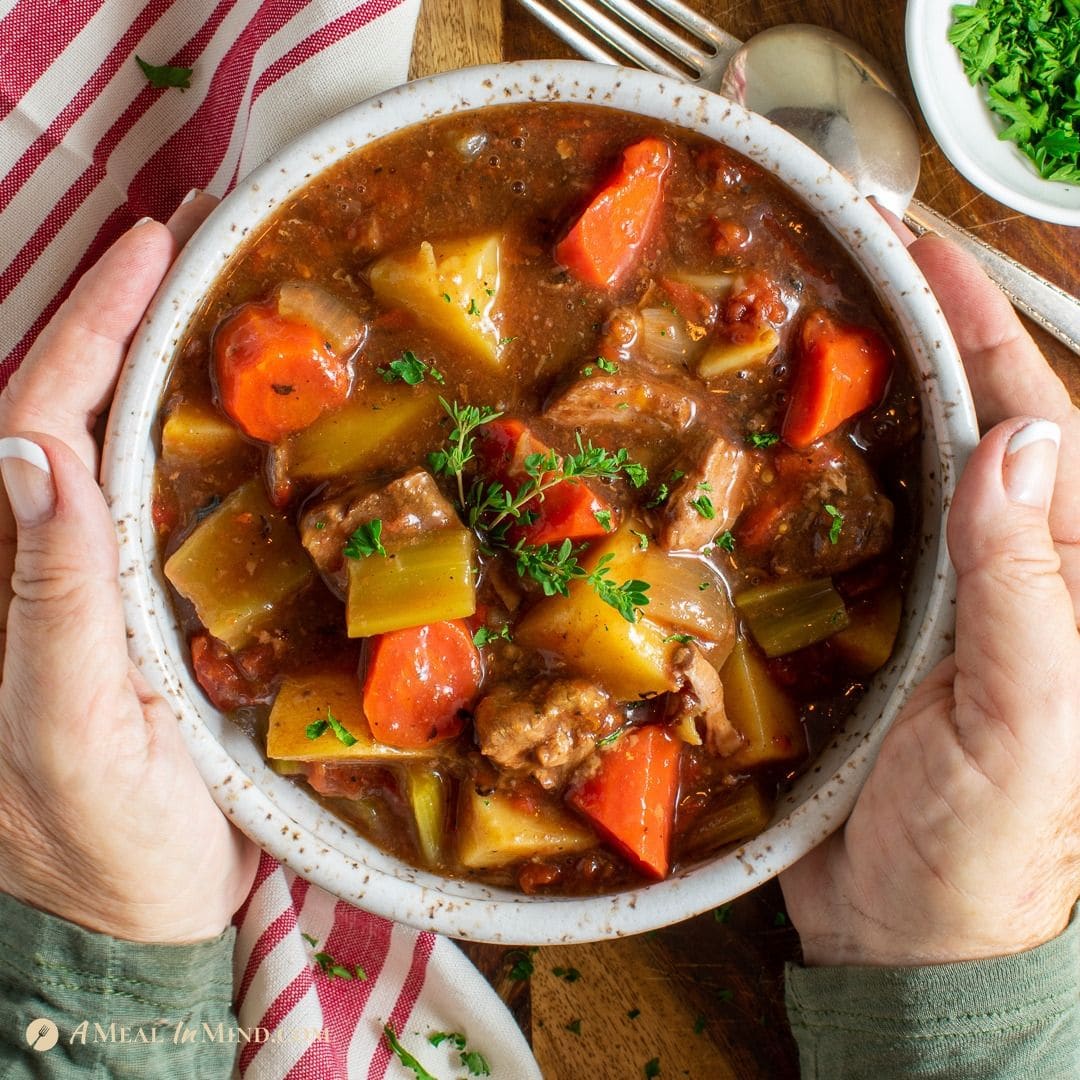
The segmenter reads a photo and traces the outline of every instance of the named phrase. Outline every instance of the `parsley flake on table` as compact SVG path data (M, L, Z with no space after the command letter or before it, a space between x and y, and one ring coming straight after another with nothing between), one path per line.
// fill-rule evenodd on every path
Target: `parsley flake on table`
M510 950L506 955L506 960L515 959L508 973L508 978L513 981L526 981L534 974L535 966L532 958L538 950L535 946L526 948Z
M382 1029L390 1047L402 1065L413 1072L417 1080L437 1080L437 1078L430 1074L412 1054L402 1046L391 1027L387 1024Z
M353 532L344 548L345 557L356 560L377 554L386 558L388 554L381 541L382 525L381 519L375 518L362 524Z
M694 1034L699 1035L703 1033L707 1024L706 1017L702 1014L698 1014L694 1022L693 1029Z
M956 47L971 85L982 85L989 108L1006 122L998 137L1013 142L1034 164L1043 179L1075 184L1080 182L1080 4L1077 0L979 0L974 4L963 4L952 7L953 22L947 38Z
M730 920L734 904L728 903L715 908L713 912L714 920L722 924L727 924Z
M627 1016L629 1020L635 1020L641 1013L640 1008L634 1008L627 1011Z
M823 508L832 520L831 523L828 536L830 543L834 545L838 543L844 521L844 516L833 504L823 504Z
M190 87L190 80L193 73L193 68L164 65L152 65L137 55L135 59L151 86L158 88L178 88L182 90Z
M654 1057L647 1062L644 1067L644 1076L649 1080L654 1080L652 1079L661 1075L659 1059L658 1057Z
M367 974L358 964L352 972L327 952L318 952L313 955L313 960L323 973L329 977L350 980L367 981Z
M399 358L391 361L386 368L379 367L375 370L388 384L399 380L410 386L420 385L428 375L436 383L441 384L445 383L445 376L433 365L429 365L418 357L410 350L405 350Z
M568 1023L565 1027L566 1030L578 1036L581 1036L582 1019L575 1019Z
M552 969L552 972L555 977L559 978L568 983L572 983L578 981L581 977L581 973L577 968L573 967L566 968L559 966Z

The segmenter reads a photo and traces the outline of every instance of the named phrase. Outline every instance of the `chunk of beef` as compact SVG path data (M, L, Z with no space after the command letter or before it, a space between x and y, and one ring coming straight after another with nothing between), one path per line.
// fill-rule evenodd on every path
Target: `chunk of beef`
M659 542L667 550L698 550L711 542L716 535L730 528L741 513L747 500L752 460L744 450L723 435L714 435L706 445L698 460L673 489L661 512Z
M340 495L313 504L306 509L300 518L300 534L302 542L333 591L343 597L347 587L347 571L343 552L348 539L359 526L378 518L382 523L382 543L447 526L456 520L453 508L440 491L430 473L418 467L382 487L366 483L353 486Z
M586 680L547 678L527 685L508 683L495 685L475 709L474 729L481 752L503 769L533 776L544 788L551 789L559 785L567 773L592 753L598 740L611 733L621 722L609 694Z
M700 737L699 731L704 731L704 743L710 752L719 756L727 756L736 751L742 743L742 737L727 718L724 702L723 687L717 670L697 645L691 644L679 649L672 661L681 687L670 695L668 717L675 726L684 725L684 739L688 735ZM692 736L685 741L693 742Z
M696 413L696 402L681 388L672 384L648 379L623 369L615 374L606 374L599 371L572 384L548 405L543 416L555 423L588 432L604 425L639 430L643 426L670 432L683 432L692 422Z
M859 449L845 439L838 439L801 453L783 449L774 458L774 480L765 486L760 499L739 524L737 544L744 557L778 575L829 576L844 572L884 552L891 546L894 517L893 503L880 491L873 473Z

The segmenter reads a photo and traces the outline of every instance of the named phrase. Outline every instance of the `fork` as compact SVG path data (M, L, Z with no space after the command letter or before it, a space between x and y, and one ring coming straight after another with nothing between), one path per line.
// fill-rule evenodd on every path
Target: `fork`
M585 59L615 65L627 60L644 69L692 83L710 91L719 87L728 63L743 43L679 0L594 0L548 0L561 8L611 48L604 48L540 0L518 0L520 4ZM961 228L954 225L924 203L912 199L904 220L916 233L933 232L947 238L972 254L1017 308L1069 348L1080 355L1080 301L1050 281ZM687 32L689 41L646 10L647 5Z

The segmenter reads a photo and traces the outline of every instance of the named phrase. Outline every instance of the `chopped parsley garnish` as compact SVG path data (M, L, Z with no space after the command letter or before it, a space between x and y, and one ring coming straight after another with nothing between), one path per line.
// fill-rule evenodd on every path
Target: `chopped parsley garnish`
M383 557L387 557L387 552L381 541L382 525L381 519L375 518L362 524L353 532L344 548L345 557L356 560L377 554Z
M319 531L324 530L326 526L326 521L319 521L315 523L315 529Z
M535 966L532 958L538 950L535 946L522 949L512 949L506 955L506 959L515 958L513 963L508 973L508 978L512 981L526 981L534 974Z
M340 742L347 747L354 745L357 740L328 709L326 718L317 720L306 726L305 735L310 740L314 740L320 737L328 728L332 730Z
M662 482L657 487L654 497L646 505L647 508L653 508L662 505L668 499L670 492L667 484Z
M158 88L176 88L185 89L190 88L190 80L193 72L193 68L164 65L153 65L136 55L135 59L151 86Z
M631 529L630 532L638 538L638 550L643 551L647 550L649 546L649 537L643 532Z
M617 741L626 731L629 725L624 724L596 741L595 746L599 748L610 745Z
M413 1072L417 1080L438 1080L427 1071L414 1056L401 1045L391 1027L387 1023L383 1029L384 1034L390 1047L402 1065Z
M595 369L592 365L587 365L581 369L580 368L580 373L582 376L587 378L593 376Z
M377 373L388 383L400 381L412 386L418 385L424 381L425 376L429 376L435 382L441 384L445 383L445 376L433 365L429 365L419 358L410 350L405 350L399 358L391 361L386 368L376 368Z
M690 500L690 504L698 513L702 517L709 520L715 519L716 513L712 502L708 495L704 493L695 499Z
M661 1071L658 1057L654 1057L647 1062L644 1067L644 1076L649 1080L659 1076Z
M463 1034L456 1032L437 1032L427 1037L432 1046L437 1047L448 1041L459 1054L460 1063L472 1076L490 1076L490 1068L485 1058L480 1052L467 1049L467 1040Z
M500 347L508 344L516 340L516 336L507 336L499 339L498 344Z
M698 586L699 591L707 591L711 587L711 583L707 581L701 581Z
M582 1021L580 1018L570 1021L565 1027L566 1030L578 1036L581 1036Z
M833 504L823 504L823 508L830 517L832 519L828 535L830 543L834 545L838 543L844 520L844 516Z
M441 294L443 300L448 304L452 302L451 295L445 292Z
M957 49L970 83L983 86L989 107L1006 122L998 138L1012 141L1031 160L1044 179L1080 185L1080 2L1076 0L979 0L974 4L953 6L948 39Z
M350 980L367 981L367 975L363 968L357 965L352 972L326 952L319 952L314 954L313 959L322 972L329 977ZM309 940L314 946L314 941Z
M599 510L594 512L594 516L596 520L604 530L606 532L612 532L612 515L610 510Z
M648 482L648 470L644 465L634 462L626 462L623 466L623 470L627 478L635 489L640 489Z
M692 635L685 633L672 633L663 638L663 643L676 642L686 644L692 643L696 640Z
M466 310L466 314L473 316L479 316L481 313L480 309L476 303L475 298L470 298L469 304Z
M717 536L714 540L715 545L728 552L733 552L735 548L735 540L731 530L727 530Z
M504 640L508 642L512 641L509 624L505 624L498 630L492 630L486 627L481 627L476 630L472 637L473 642L478 648L482 648L496 640Z
M581 973L577 968L573 967L566 968L562 967L556 967L551 970L554 976L568 983L572 983L578 981L581 977Z
M616 374L619 370L618 364L609 360L602 356L597 356L595 362L597 367L602 371L609 374Z
M771 432L753 432L748 435L747 439L750 445L757 449L764 449L772 446L779 442L780 438L778 434Z
M729 924L734 904L728 903L714 909L713 914L715 921L724 924Z

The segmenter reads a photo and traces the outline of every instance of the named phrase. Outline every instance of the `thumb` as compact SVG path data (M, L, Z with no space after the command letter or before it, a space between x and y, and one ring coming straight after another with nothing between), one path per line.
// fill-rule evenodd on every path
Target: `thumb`
M1054 488L1061 433L1057 425L1044 419L1009 419L992 428L974 451L957 485L948 525L949 550L958 574L956 654L957 670L957 722L974 715L982 725L987 718L1004 723L1022 742L1034 736L1035 727L1050 736L1064 734L1054 721L1064 722L1075 690L1075 674L1080 653L1072 603L1063 576L1047 518ZM1000 745L1001 732L987 732Z
M77 454L59 439L43 435L0 438L0 471L17 524L17 544L11 584L13 595L7 618L2 694L5 705L60 729L69 748L72 736L93 719L95 704L99 713L107 712L125 685L128 666L124 618L118 584L118 553L112 522L99 487ZM116 724L120 717L99 715L97 721Z

